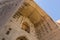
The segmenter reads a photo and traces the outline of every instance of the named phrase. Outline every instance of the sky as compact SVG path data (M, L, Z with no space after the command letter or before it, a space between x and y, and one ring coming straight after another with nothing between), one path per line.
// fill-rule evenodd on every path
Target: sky
M59 20L60 18L60 0L35 0L35 1L45 12L49 15L50 15L51 18L55 21Z

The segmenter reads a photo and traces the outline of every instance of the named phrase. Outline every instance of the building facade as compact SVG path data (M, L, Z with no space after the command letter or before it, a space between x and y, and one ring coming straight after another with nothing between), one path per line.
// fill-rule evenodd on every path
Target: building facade
M13 0L9 1L7 0L5 1L1 1L2 3L1 4L2 8L1 6L0 13L1 17L0 18L1 19L0 22L1 22L0 25L0 40L60 40L60 34L59 36L60 32L59 30L60 30L58 25L51 19L52 18L45 13L47 12L45 12L32 0ZM4 4L3 6L2 4L3 2ZM2 12L3 14L1 14ZM5 4L5 2L6 2L6 3ZM4 11L3 12L3 10L4 10ZM6 14L4 14L4 13L5 13Z

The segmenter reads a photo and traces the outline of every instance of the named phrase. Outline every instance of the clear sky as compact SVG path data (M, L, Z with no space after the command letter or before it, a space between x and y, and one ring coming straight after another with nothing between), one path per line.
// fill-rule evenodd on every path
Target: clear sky
M54 21L58 20L59 18L60 20L60 0L35 0L35 1L46 13L51 16Z

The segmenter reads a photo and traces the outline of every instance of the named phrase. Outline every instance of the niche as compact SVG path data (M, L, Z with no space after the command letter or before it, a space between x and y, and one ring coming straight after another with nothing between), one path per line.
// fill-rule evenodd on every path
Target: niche
M22 29L29 33L30 33L30 27L28 23L27 22L23 22L22 25Z

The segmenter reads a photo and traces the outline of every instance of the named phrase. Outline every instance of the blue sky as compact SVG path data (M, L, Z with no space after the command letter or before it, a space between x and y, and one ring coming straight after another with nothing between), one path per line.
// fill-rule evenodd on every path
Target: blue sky
M54 21L58 21L56 20L60 19L60 0L35 0L35 1L46 13L51 16Z

